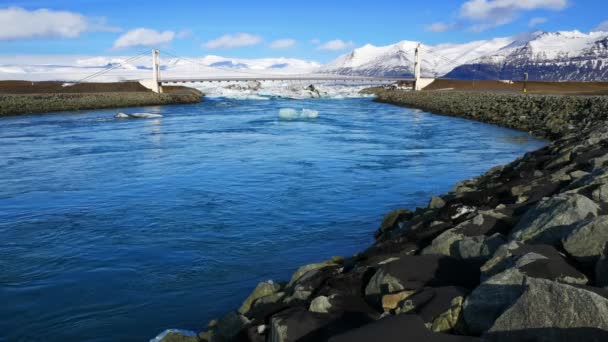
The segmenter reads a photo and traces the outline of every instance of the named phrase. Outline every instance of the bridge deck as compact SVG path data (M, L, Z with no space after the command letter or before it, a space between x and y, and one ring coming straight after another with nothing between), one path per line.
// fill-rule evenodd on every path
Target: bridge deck
M165 78L158 81L161 83L186 83L209 82L227 82L234 81L232 82L247 81L340 81L347 82L345 81L374 82L395 82L399 81L406 82L414 82L414 78L386 77L347 76L333 75L329 76L274 76L270 77L266 76L254 77L218 77L196 78Z

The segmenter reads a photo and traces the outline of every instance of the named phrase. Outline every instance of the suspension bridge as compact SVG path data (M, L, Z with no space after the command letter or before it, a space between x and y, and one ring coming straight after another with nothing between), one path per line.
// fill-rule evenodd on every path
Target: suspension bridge
M358 76L334 74L275 74L238 70L237 71L205 65L193 59L182 57L176 55L165 51L164 53L185 61L207 68L229 71L236 74L228 76L204 76L182 77L161 77L161 71L162 69L160 55L161 51L158 49L152 49L152 77L149 79L130 80L137 81L146 87L157 93L162 93L163 89L163 85L171 85L189 83L222 82L281 81L330 82L349 84L391 84L398 82L402 85L408 86L415 90L420 90L434 81L434 78L425 78L421 77L421 46L419 43L414 52L414 77L366 76ZM131 62L148 54L150 52L137 55L127 59L121 64L116 65L88 76L75 83L81 83L92 79L112 70L120 67L125 63Z

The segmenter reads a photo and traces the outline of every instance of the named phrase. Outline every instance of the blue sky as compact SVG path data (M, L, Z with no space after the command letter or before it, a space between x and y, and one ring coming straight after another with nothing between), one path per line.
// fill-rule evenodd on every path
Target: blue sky
M181 55L196 56L211 54L233 57L251 58L270 57L292 57L326 62L355 47L370 43L376 45L391 44L401 40L417 40L429 44L460 42L511 35L536 29L548 31L579 29L584 32L603 27L608 31L608 0L479 0L411 1L396 0L352 1L236 1L175 0L171 1L106 0L60 0L52 1L30 0L22 1L0 0L0 18L4 33L0 32L0 54L39 54L128 55L155 46L165 47Z

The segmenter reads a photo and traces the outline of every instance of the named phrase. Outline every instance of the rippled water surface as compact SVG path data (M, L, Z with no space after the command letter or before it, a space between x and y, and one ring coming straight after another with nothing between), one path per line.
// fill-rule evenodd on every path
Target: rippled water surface
M122 111L162 113L162 119L114 119L115 110L107 110L0 118L0 340L89 341L139 341L149 339L166 328L202 329L209 319L238 306L257 282L268 279L287 279L297 266L339 255L350 255L371 243L373 233L385 212L400 207L425 206L430 196L447 191L458 181L481 173L495 165L509 162L525 152L544 145L526 134L466 120L437 116L409 109L374 103L370 99L246 101L211 99L199 105L155 107ZM299 116L292 120L280 120L280 108L318 110L318 117Z

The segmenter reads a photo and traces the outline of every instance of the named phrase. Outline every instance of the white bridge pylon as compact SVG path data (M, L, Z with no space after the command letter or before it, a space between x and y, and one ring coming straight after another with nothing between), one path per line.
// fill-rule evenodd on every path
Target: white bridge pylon
M434 81L434 79L426 78L421 78L421 43L415 48L414 78L394 77L353 76L329 74L285 75L258 75L214 77L182 78L161 78L160 52L157 48L152 50L152 80L139 82L156 93L162 93L162 85L172 83L227 82L267 81L324 81L347 82L391 83L398 82L411 84L413 90L417 91L422 89Z

